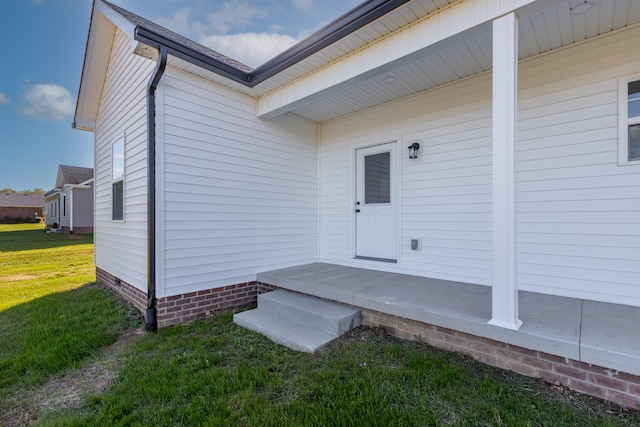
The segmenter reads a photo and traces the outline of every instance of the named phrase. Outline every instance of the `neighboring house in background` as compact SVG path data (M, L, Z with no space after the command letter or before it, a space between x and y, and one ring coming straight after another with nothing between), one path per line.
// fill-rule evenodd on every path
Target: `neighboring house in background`
M562 374L573 388L629 405L640 403L640 352L637 338L621 343L615 334L587 349L582 320L544 340L535 334L545 307L527 313L520 330L519 294L568 300L581 317L582 307L597 305L606 313L593 323L602 330L628 312L626 328L640 323L640 2L625 0L458 0L368 1L255 70L109 3L95 0L73 126L94 133L96 180L95 260L97 279L119 291L147 314L147 328L164 327L211 311L253 302L258 292L287 284L259 282L271 270L320 263L415 276L413 292L426 299L418 279L430 278L463 285L491 298L476 311L460 311L456 322L441 321L437 311L428 325L415 309L397 313L391 283L375 313L396 317L390 330L409 326L449 337L438 344L529 375ZM383 297L367 294L367 282L358 289L366 296L349 302L371 312L370 302ZM459 328L470 317L482 319L471 328ZM515 353L514 363L499 363Z
M67 233L89 233L93 232L94 216L94 209L93 168L60 165L58 170L55 187L44 195L46 219L46 226L53 229L60 229Z
M0 223L27 222L38 222L43 214L43 204L44 198L42 194L5 193L0 193Z

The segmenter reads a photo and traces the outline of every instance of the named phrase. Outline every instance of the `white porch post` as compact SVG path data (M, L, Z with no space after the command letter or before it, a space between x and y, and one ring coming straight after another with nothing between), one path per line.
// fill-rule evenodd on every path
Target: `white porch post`
M493 92L492 115L493 113L492 169L493 211L492 215L493 243L492 319L488 323L501 327L517 330L522 324L518 317L518 300L516 260L515 191L515 152L517 109L517 69L518 65L517 42L517 31L518 21L514 12L493 20L493 69L492 74Z

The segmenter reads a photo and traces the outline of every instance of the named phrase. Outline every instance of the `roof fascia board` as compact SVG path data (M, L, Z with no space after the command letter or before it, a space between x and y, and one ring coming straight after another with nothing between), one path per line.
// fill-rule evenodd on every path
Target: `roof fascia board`
M309 37L257 68L249 75L249 79L253 85L257 85L293 65L309 57L332 44L369 24L411 0L373 0L361 4L324 27Z
M93 47L95 35L96 16L97 12L96 6L97 0L94 0L92 7L91 17L85 50L77 99L75 108L74 119L72 124L72 128L81 130L92 131L95 129L95 121L86 119L81 117L81 110L85 103L85 97L88 83L87 81L88 77L87 72L89 57Z
M421 56L430 49L439 49L445 46L455 44L466 38L472 38L475 34L488 31L493 20L519 8L536 3L540 0L518 0L516 6L509 2L503 3L484 0L466 0L452 3L441 10L395 32L379 41L373 42L347 57L328 65L323 69L294 81L259 98L258 103L257 116L263 118L271 118L291 110L297 106L326 94L335 92L348 83L370 78L377 73L381 73L390 66L403 64ZM557 3L562 0L548 0L543 3ZM488 3L492 8L486 8Z
M317 32L251 72L247 73L221 61L203 54L142 26L136 26L134 33L134 39L157 49L161 45L166 46L170 54L177 57L251 88L270 78L289 67L309 57L328 46L369 24L411 0L372 0L364 3L348 12L333 22L324 27Z
M169 53L174 56L210 71L214 72L242 84L249 85L247 73L221 61L215 59L187 47L158 33L141 26L136 26L134 33L134 39L151 47L158 49L161 45L166 47Z
M73 123L73 128L75 129L89 131L93 131L95 128L95 120L93 120L82 118L76 117L76 119ZM77 105L81 105L83 96L79 95Z
M87 112L82 110L86 108L96 108L87 106L87 89L89 91L91 75L96 73L90 71L91 65L91 58L94 52L96 41L96 37L100 37L104 29L104 21L100 22L99 15L101 15L131 38L132 44L131 48L133 53L136 45L133 38L134 35L135 25L99 0L94 0L91 16L90 24L85 51L85 54L78 93L78 98L76 104L76 109L72 126L75 129L90 131L95 131L95 119L86 116L95 117L95 112L91 111Z
M97 5L97 11L102 14L110 21L117 26L120 30L126 34L133 40L136 26L119 13L112 9L102 2L98 0Z
M45 200L48 200L53 198L57 198L60 194L60 190L56 189L56 191L50 194L45 195Z

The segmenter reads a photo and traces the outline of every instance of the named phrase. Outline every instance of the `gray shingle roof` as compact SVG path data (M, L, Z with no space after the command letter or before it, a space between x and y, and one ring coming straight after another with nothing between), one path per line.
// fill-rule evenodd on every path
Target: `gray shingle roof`
M63 178L63 184L80 184L92 178L94 174L93 172L93 168L80 167L64 165L60 165L60 170L62 174Z
M11 193L0 193L0 207L42 207L44 204L44 196L41 194L25 194L19 193L15 194Z
M53 188L45 193L44 196L46 198L55 193L59 191L59 189L57 188Z
M124 9L105 0L102 0L102 2L136 26L140 26L163 36L192 50L200 53L222 62L241 71L248 73L254 70L250 67L198 43L157 24L150 21Z

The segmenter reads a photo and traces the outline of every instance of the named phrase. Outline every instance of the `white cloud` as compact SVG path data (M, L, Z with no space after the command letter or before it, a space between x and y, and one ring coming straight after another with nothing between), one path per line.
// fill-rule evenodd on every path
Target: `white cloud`
M294 5L298 10L305 11L310 11L313 7L313 0L292 0Z
M241 29L249 27L253 24L255 19L262 19L268 16L267 10L250 4L246 2L230 1L232 2L225 2L222 8L215 12L207 16L207 20L214 31L221 34L225 34L232 29Z
M10 103L10 100L4 93L0 92L0 105L6 104Z
M69 91L65 88L59 85L53 84L35 84L29 86L23 94L24 105L19 111L26 116L39 119L47 119L61 121L70 116L74 113L74 101Z
M159 24L179 34L187 36L191 34L200 34L204 29L202 24L196 21L191 21L193 10L190 8L183 8L176 11L171 17L159 17L154 20Z
M224 35L212 35L204 37L199 42L229 57L239 61L249 66L256 67L266 62L285 50L295 44L298 40L290 36L271 33L240 33L242 34Z

